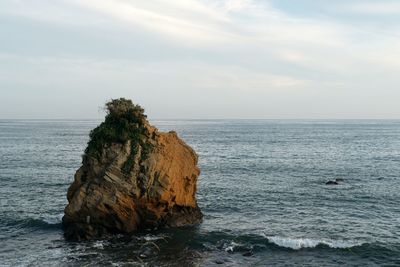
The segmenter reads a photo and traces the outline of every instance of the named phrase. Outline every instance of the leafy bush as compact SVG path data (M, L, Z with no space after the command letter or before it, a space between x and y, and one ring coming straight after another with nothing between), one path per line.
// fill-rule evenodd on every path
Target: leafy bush
M144 113L144 109L138 105L133 104L131 100L123 98L113 99L105 104L105 109L107 113L104 122L90 132L90 140L85 151L86 155L98 157L101 156L105 144L118 143L124 144L129 140L131 140L131 154L128 160L132 164L133 162L134 154L137 153L137 145L143 147L144 154L148 154L151 149L146 141L149 137L149 133L145 125L147 121L147 117ZM123 170L129 171L129 166L125 166Z

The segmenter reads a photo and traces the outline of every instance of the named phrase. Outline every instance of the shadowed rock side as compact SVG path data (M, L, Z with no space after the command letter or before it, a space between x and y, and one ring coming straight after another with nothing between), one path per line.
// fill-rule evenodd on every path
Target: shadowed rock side
M89 239L119 233L131 233L140 229L154 229L160 227L177 227L199 223L202 219L202 214L196 202L196 183L200 172L197 166L197 154L177 136L176 132L161 133L143 117L138 122L134 120L128 120L136 133L124 141L110 141L110 139L102 144L96 144L97 150L91 149L96 138L94 133L101 125L91 132L91 140L83 158L82 166L76 172L74 181L68 190L67 196L69 203L66 207L63 222L66 237L74 240ZM109 109L109 114L103 124L113 125L115 118L109 122L112 113ZM128 101L122 98L114 101Z

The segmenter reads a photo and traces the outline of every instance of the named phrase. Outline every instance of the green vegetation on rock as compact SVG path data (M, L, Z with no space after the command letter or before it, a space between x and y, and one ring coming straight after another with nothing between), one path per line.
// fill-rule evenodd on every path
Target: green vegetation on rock
M150 152L152 148L151 144L147 142L149 138L149 133L146 127L147 121L147 117L144 113L144 109L138 105L133 104L131 100L123 98L113 99L104 105L107 113L104 122L90 132L90 140L85 151L86 155L98 158L101 157L104 146L113 143L119 143L124 144L129 140L131 140L131 153L124 165L122 169L127 173L131 170L134 160L135 155L138 151L138 146L141 146L142 158L147 156Z
M137 155L137 146L136 144L132 144L131 146L131 150L130 154L127 159L124 163L121 169L124 173L129 173L131 171L134 164L135 158L136 153Z

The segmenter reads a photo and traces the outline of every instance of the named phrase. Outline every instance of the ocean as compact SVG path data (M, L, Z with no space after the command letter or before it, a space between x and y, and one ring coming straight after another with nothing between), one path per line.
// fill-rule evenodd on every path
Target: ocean
M198 152L201 172L198 182L198 203L204 214L204 222L197 226L138 233L132 236L116 236L110 239L81 242L69 242L64 239L61 223L68 185L72 183L75 171L79 168L90 130L101 121L11 120L0 120L0 266L400 266L400 121L342 120L196 120L152 121L160 130L173 130ZM337 185L326 185L327 180L344 179Z

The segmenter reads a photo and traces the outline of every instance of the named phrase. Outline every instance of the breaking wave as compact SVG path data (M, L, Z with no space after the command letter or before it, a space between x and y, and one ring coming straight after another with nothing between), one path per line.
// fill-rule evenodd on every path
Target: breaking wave
M53 215L48 215L37 218L22 218L8 217L4 217L0 218L0 225L7 228L11 231L21 229L42 230L57 229L61 228L62 218L63 214L57 214Z
M61 213L60 214L54 215L50 215L43 218L41 220L46 223L51 225L54 224L61 224L63 215L65 214Z
M338 240L324 239L318 240L320 239L300 238L295 238L275 236L266 236L267 240L272 243L280 247L289 248L295 250L306 248L315 248L321 246L326 246L332 248L337 248L342 249L355 247L363 245L363 243L359 243L348 241Z

